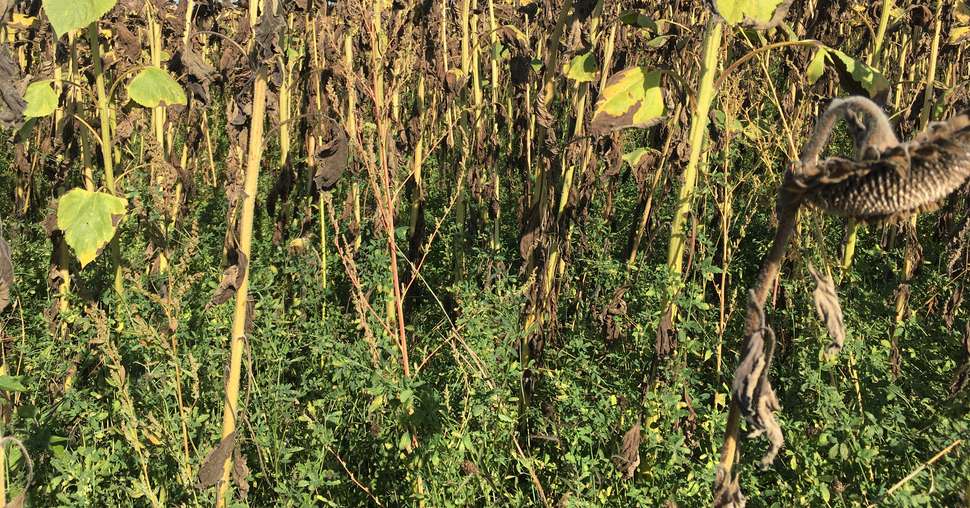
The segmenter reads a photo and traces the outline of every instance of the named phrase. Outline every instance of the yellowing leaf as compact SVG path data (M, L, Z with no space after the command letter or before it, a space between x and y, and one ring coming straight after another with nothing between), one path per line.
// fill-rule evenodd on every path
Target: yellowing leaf
M970 0L963 0L958 2L953 11L954 22L950 29L948 42L955 45L970 40Z
M128 86L128 93L130 98L137 103L145 107L153 108L165 105L186 104L187 100L184 90L174 78L166 71L157 67L147 67L141 71L131 81Z
M117 0L43 0L44 10L57 36L60 37L72 30L81 29L98 20L115 6Z
M23 113L26 118L44 117L50 115L57 109L58 101L58 96L52 87L52 80L44 80L30 84L25 91L24 99L28 103Z
M648 148L638 148L633 151L622 155L622 160L628 163L631 168L635 169L639 167L645 156L651 153L658 152L654 149Z
M740 25L751 28L764 29L772 28L782 22L793 0L713 0L714 6L720 16L728 23L732 25Z
M57 225L59 230L63 231L65 240L75 253L83 268L97 257L99 251L107 245L115 234L116 227L126 212L127 201L109 194L77 188L66 193L58 200L57 213Z
M665 112L662 88L660 86L661 73L656 71L649 72L643 67L632 67L613 75L606 84L596 104L589 128L590 134L597 135L605 134L614 130L632 127L647 127L659 121Z
M594 80L598 71L597 61L595 55L591 52L575 56L567 66L565 74L568 78L578 82L590 82Z
M809 84L815 84L822 75L824 71L827 52L824 48L819 48L809 64L806 71L806 75Z
M16 31L23 30L27 30L35 27L37 23L37 18L32 16L27 16L21 13L13 12L11 21L7 25L9 29Z

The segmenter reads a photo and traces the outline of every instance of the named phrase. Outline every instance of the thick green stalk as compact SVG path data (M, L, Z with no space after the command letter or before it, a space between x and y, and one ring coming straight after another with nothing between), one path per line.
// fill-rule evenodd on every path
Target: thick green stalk
M671 238L668 251L667 265L670 273L677 277L676 287L672 287L669 292L671 300L668 304L672 322L676 319L677 308L672 295L678 291L683 270L683 262L686 240L685 227L690 214L695 194L699 163L707 129L710 108L716 92L713 87L714 78L717 71L723 28L723 20L713 18L708 24L704 37L701 74L696 101L696 108L692 116L688 142L690 146L689 157L684 173L684 179L678 195L678 202L671 230Z
M110 194L116 195L113 154L113 147L111 131L112 122L110 106L110 98L107 96L100 49L100 41L98 33L98 23L94 22L88 26L87 33L91 48L91 55L93 63L95 82L100 120L101 146L104 166L105 186ZM120 250L118 242L114 238L109 247L115 272L114 281L115 290L119 295L124 293Z
M885 37L891 12L894 6L894 0L883 0L880 19L874 43L874 48L866 62L870 65L874 64L877 68L881 68L879 62L884 46Z

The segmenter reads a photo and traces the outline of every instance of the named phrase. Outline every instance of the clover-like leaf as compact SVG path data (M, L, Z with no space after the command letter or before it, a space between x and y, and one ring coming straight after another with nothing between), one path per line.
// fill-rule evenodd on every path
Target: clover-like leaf
M591 52L578 55L571 60L566 69L566 76L570 79L579 82L590 82L594 80L598 71L598 64L595 55Z
M98 20L115 6L118 0L43 0L43 7L57 36L60 37L70 31L83 28Z
M141 71L132 79L127 88L129 96L132 100L144 107L153 108L165 105L185 105L187 101L186 94L180 84L166 71L157 67L147 67Z
M768 29L778 25L787 14L793 0L710 0L714 8L721 17L728 23L732 25L739 25L750 28L763 29Z
M57 213L57 228L64 232L65 241L71 247L81 264L82 268L95 259L99 253L113 238L118 224L125 214L128 201L108 194L77 188L66 193L58 200Z
M26 89L24 96L27 105L23 112L24 116L28 118L45 117L51 114L57 109L58 101L58 96L52 87L53 80L44 80L32 83Z
M2 375L0 378L0 391L13 392L24 392L28 389L22 384L23 376L16 376Z
M643 67L632 67L617 73L608 80L596 104L589 128L590 134L597 135L605 134L614 130L632 127L649 127L661 119L665 111L662 88L660 86L661 73L657 71L648 71Z

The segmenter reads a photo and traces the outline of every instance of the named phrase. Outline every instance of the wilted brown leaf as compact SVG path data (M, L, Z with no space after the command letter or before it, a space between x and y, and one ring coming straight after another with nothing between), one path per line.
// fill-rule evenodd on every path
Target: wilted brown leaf
M11 256L10 247L1 235L0 238L0 313L9 305L10 299L10 292L14 283L14 273Z
M736 473L732 474L727 472L719 465L716 474L714 501L712 505L716 508L744 508L746 504L746 500L740 490L739 481L739 475Z
M24 119L23 112L27 105L23 95L23 87L21 71L7 44L0 44L0 126L7 129L17 128Z
M208 488L217 485L222 479L223 469L233 453L235 446L235 439L236 433L234 432L223 438L220 442L206 457L199 470L196 487L200 489Z
M316 150L314 163L316 167L314 182L317 188L321 190L331 190L337 183L348 167L349 157L349 150L348 139L344 129L332 120L326 123L325 131L321 137L321 143Z
M207 308L221 304L227 301L234 296L242 283L248 264L248 259L242 252L238 252L238 260L237 264L227 267L224 271L223 276L216 290L207 305Z
M732 396L737 403L742 414L753 429L749 437L754 437L765 434L771 444L761 461L761 465L770 465L784 443L783 435L773 413L781 408L768 377L775 344L775 336L773 330L766 325L763 308L756 302L753 290L749 296L747 314L749 322L748 329L753 331L746 341L742 360L735 372L732 388Z
M611 458L614 464L622 475L623 480L632 479L640 462L639 449L641 441L641 420L638 418L635 424L624 434L619 451Z
M813 294L816 311L819 317L825 325L832 340L827 349L826 355L834 355L839 353L843 347L845 338L845 330L842 311L831 274L827 272L824 276L809 263L808 269L815 281L816 287Z
M240 451L237 446L233 451L233 462L232 475L240 494L240 496L243 500L247 498L250 487L247 479L250 473L245 457Z

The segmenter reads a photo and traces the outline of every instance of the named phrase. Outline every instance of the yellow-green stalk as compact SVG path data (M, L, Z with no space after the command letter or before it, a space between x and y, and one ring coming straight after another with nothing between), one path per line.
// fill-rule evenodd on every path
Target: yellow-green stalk
M684 172L684 179L678 194L678 200L671 231L671 238L668 251L667 264L668 270L675 279L675 286L670 288L669 293L668 311L672 322L676 321L677 309L674 297L680 286L683 269L683 260L686 242L685 227L692 208L699 169L699 163L707 129L710 108L715 94L713 83L718 66L723 27L723 21L716 17L708 22L703 41L700 81L696 101L696 108L692 116L688 140L690 148L688 162Z
M101 145L104 166L105 186L110 194L116 195L112 136L111 132L112 124L112 118L109 99L106 92L105 79L101 59L100 40L98 32L98 23L96 21L88 26L87 33L91 48L91 56L93 64L98 107L100 123ZM116 238L110 244L109 248L115 272L114 277L114 284L117 294L124 294L120 249Z
M262 153L267 90L267 71L261 64L256 73L253 89L253 101L242 209L242 215L239 220L238 247L241 257L251 260L254 215ZM241 282L236 292L230 349L230 361L227 379L221 436L224 439L236 431L237 425L242 356L246 346L246 330L250 265L248 263L244 268ZM216 508L223 508L227 502L226 496L232 465L231 457L227 457L223 467L223 477L218 486ZM259 2L251 2L251 13L254 17Z

